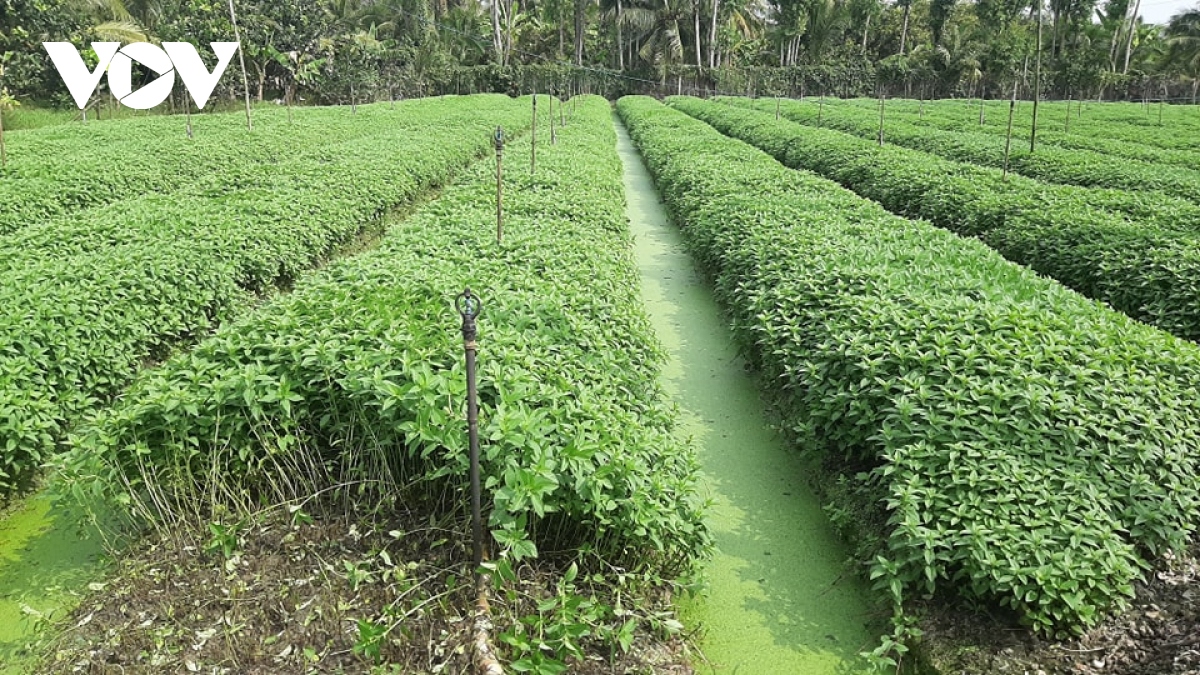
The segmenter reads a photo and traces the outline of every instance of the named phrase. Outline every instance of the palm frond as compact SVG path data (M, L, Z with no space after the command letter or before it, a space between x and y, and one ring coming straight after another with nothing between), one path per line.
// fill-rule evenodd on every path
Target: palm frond
M99 24L91 29L95 35L105 41L111 41L124 43L143 42L150 40L143 28L132 20L114 20Z

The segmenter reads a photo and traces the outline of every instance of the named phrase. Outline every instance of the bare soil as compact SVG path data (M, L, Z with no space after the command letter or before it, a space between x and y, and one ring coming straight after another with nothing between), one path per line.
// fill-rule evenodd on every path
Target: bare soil
M126 555L106 584L96 585L43 651L48 655L39 673L137 674L192 673L252 675L274 673L471 673L471 612L476 598L469 572L470 546L459 527L448 530L412 515L368 527L340 514L317 517L281 510L228 534L217 528L188 537L144 541ZM581 636L586 658L567 662L571 673L691 673L689 647L683 637L650 630L640 623L630 652ZM554 594L563 571L546 562L524 567L491 598L494 629L491 640L503 663L509 664L508 647L498 638L523 618L538 615L538 603ZM670 610L670 597L663 595L637 612L665 616ZM582 586L580 594L603 594L607 589Z

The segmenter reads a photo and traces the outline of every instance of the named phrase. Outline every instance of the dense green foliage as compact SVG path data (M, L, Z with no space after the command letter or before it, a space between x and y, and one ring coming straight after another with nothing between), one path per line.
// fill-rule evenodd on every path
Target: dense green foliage
M1030 153L1027 145L1013 143L1009 159L1009 171L1052 183L1142 191L1158 191L1200 203L1200 171L1127 159L1116 161L1111 156L1092 151L1043 146ZM1004 137L976 132L953 132L885 118L884 135L887 143L927 152L956 161L998 168L1004 167ZM788 100L780 103L781 114L794 121L809 125L818 125L877 140L879 129L879 111L873 112L846 105L824 106L812 101L802 102ZM737 99L721 99L744 105L766 106L767 101L755 102Z
M232 495L272 493L272 486L306 474L381 481L416 500L452 498L440 505L460 509L467 473L467 440L460 410L465 394L463 351L453 299L467 285L484 299L479 325L481 432L491 528L497 540L512 557L582 548L634 569L681 572L704 547L692 452L673 434L674 415L656 381L663 358L641 304L624 211L622 175L608 105L598 98L587 98L552 147L542 138L536 179L519 160L507 176L504 245L495 242L493 161L483 160L464 180L390 230L377 250L334 263L287 296L220 330L193 350L144 375L111 410L103 413L76 439L76 460L89 469L101 457L101 474L123 476L139 490L159 488L161 504L188 502L220 485ZM506 156L529 157L524 141L510 145Z
M118 210L150 193L167 194L177 192L203 194L205 190L220 189L235 175L253 173L256 167L276 165L320 153L323 147L357 139L373 132L379 120L389 115L404 124L404 114L381 109L368 112L361 118L338 110L297 110L294 124L277 111L261 115L254 133L246 131L244 119L233 115L198 115L193 119L194 139L187 138L184 119L155 116L67 126L8 136L9 163L0 182L0 236L59 216L70 215L88 207L116 202ZM98 211L89 219L108 226L116 214Z
M1148 204L1135 193L1109 192L1050 185L1017 176L1004 177L999 170L958 163L918 151L889 146L836 131L810 127L775 118L772 114L693 99L674 99L671 105L763 150L790 167L812 171L833 180L901 215L925 219L960 234L977 236L1009 259L1037 270L1094 299L1101 300L1132 317L1193 340L1200 338L1200 209L1188 202L1166 209L1164 203Z
M1166 8L1123 0L1085 0L1077 4L941 0L765 0L495 0L235 0L251 95L259 99L296 98L325 102L380 99L399 92L408 95L505 91L508 83L527 79L526 68L550 64L570 70L572 83L587 92L714 90L730 93L871 95L880 85L893 93L942 97L1008 94L1016 81L1024 98L1033 98L1035 86L1051 96L1196 99L1200 83L1200 11L1179 13L1166 27ZM40 48L42 40L64 40L83 46L96 39L207 42L232 38L229 3L187 0L1 0L0 5L0 55L13 66L0 84L19 97L68 104L64 90ZM217 99L232 101L241 98L241 78L230 73L217 88Z
M252 294L287 284L388 209L414 199L490 148L491 133L497 123L513 131L528 123L528 102L491 95L415 102L392 109L382 105L353 117L347 109L317 112L307 121L319 127L324 116L342 114L361 130L327 146L319 132L301 135L312 145L269 165L233 162L229 169L167 196L137 197L17 232L1 244L14 258L0 269L0 493L14 487L50 454L65 427L82 412L117 393L146 362L163 358L178 343L196 339L254 299ZM236 154L241 138L233 134L223 154ZM70 153L70 138L61 151Z
M752 362L777 392L781 412L801 445L849 468L851 479L887 509L886 541L881 542L870 573L896 602L940 589L1009 605L1037 629L1049 632L1087 627L1133 594L1132 583L1156 553L1185 544L1200 520L1200 405L1194 395L1200 382L1200 348L1111 311L1006 260L985 246L920 221L903 220L825 179L784 167L764 153L647 98L625 98L618 105L676 221L714 285Z
M1157 126L1158 106L1132 106L1140 125L1105 119L1104 110L1092 101L1085 116L1078 104L1071 104L1069 113L1065 104L1045 104L1040 111L1037 144L1099 152L1109 156L1200 170L1200 138L1189 117L1200 121L1200 113L1196 108L1172 106L1161 127ZM939 101L922 104L914 101L888 100L885 105L887 118L949 131L976 132L1002 137L1006 135L1009 101L989 101L985 104L984 123L979 125L979 103L972 101ZM1019 114L1014 110L1013 147L1029 147L1032 105L1020 101ZM853 99L844 104L878 113L878 100Z

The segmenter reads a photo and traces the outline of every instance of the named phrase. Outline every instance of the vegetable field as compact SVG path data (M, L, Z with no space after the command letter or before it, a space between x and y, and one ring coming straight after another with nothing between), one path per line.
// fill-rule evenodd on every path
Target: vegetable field
M128 559L92 590L40 655L40 673L95 658L126 672L468 672L497 660L515 673L690 672L693 666L866 672L935 666L937 616L970 617L1079 658L1057 670L1037 651L1016 666L991 642L966 649L1000 659L966 672L1086 672L1097 636L1153 605L1153 583L1183 578L1170 592L1200 600L1200 141L1200 116L1186 107L1045 103L1036 149L1029 151L1029 105L1018 106L1007 159L1008 102L883 100L872 100L651 97L550 99L482 94L336 108L258 110L253 133L237 115L163 116L56 126L9 133L0 200L0 504L53 510L48 497L95 500L128 517L111 529ZM1171 629L1128 672L1186 672L1186 636L1200 633L1200 616L1183 609L1160 622ZM454 299L468 287L483 301L476 336L464 324ZM0 598L23 584L0 540ZM473 490L481 490L480 559L472 551ZM13 638L0 631L0 673Z
M847 468L837 489L877 518L869 528L849 520L845 524L860 535L876 586L901 608L906 600L943 591L1008 606L1037 631L1060 636L1084 630L1128 604L1136 580L1166 551L1181 551L1194 535L1200 510L1196 459L1200 434L1194 393L1200 383L1197 345L1139 323L1004 260L989 248L919 221L905 220L821 177L789 170L768 155L649 99L623 99L619 107L701 265L708 270L752 361L778 389L779 404L798 443ZM920 176L941 169L934 159L906 167L904 154L857 144L857 139L713 103L679 100L675 106L787 159L793 166L845 168L837 177L917 202L926 183ZM898 613L895 634L905 637L910 625Z
M367 223L442 181L488 149L488 132L498 121L516 129L524 120L524 106L503 96L415 102L398 112L381 105L353 117L341 115L326 133L319 112L310 114L309 132L289 139L284 131L248 143L230 115L199 151L219 159L220 169L187 177L159 173L164 165L141 173L110 170L73 174L73 145L83 132L30 132L36 173L63 170L63 183L45 183L44 202L35 202L18 229L0 238L6 257L0 265L0 373L0 489L11 489L52 453L65 428L83 413L115 395L141 367L198 338L278 286L285 285L364 230ZM151 161L168 150L135 127L126 162ZM125 193L104 182L112 176L143 182L138 190L152 190L154 179L166 192ZM13 186L36 193L38 180L13 162ZM84 207L75 192L111 202ZM479 118L480 108L493 111L489 120ZM385 124L387 114L398 123Z

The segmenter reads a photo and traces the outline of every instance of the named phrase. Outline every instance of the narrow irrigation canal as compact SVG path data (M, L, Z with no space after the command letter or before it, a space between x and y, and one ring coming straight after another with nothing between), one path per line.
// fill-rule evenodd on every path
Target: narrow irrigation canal
M753 378L746 372L716 302L683 247L680 234L670 222L648 172L623 125L616 119L619 153L624 164L626 197L645 299L656 332L671 356L664 374L667 388L683 408L685 431L697 441L708 494L717 502L709 519L718 549L708 571L709 594L680 608L686 624L702 629L701 647L708 665L697 664L702 672L757 674L792 673L810 675L857 673L862 669L856 654L877 642L866 627L870 610L864 586L844 571L845 550L830 528L817 498L804 482L805 466L769 427Z
M27 652L27 645L36 638L45 621L59 618L74 607L81 595L87 591L87 584L102 576L102 539L89 522L84 506L53 501L46 493L30 498L0 518L0 675L18 675L26 672L35 655Z

